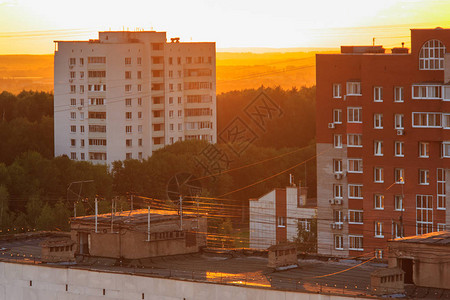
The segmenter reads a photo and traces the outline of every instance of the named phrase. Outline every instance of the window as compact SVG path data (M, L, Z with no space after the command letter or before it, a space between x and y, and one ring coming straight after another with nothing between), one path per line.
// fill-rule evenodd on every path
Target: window
M348 117L347 119L348 123L362 123L362 108L360 107L348 107L347 109Z
M138 146L140 146L141 148L142 144L142 138L141 138L139 139L138 140Z
M80 156L81 154L81 160L85 160L85 153L81 153Z
M178 110L178 117L182 117L182 110Z
M138 133L142 133L142 125L138 125Z
M444 60L445 46L441 41L433 39L435 40L430 40L425 43L422 47L419 54L419 70L440 70L444 69Z
M394 87L394 102L404 102L404 88L402 87Z
M141 57L137 57L137 64L140 65L142 64L142 58Z
M374 155L377 156L383 156L383 141L374 141Z
M174 90L173 84L169 84L169 89L172 93Z
M334 248L337 250L343 250L343 236L341 235L336 235L335 233L334 238Z
M401 195L394 195L394 210L397 211L404 211L403 198L403 196Z
M374 194L374 209L379 210L383 210L384 208L384 195L380 194Z
M125 79L131 79L131 71L125 71Z
M86 140L82 139L80 141L80 147L84 147L85 145L85 141Z
M101 63L106 63L106 57L88 57L88 64Z
M126 139L126 146L128 147L132 147L132 139Z
M285 227L286 223L285 222L285 217L279 216L277 219L277 226L280 227Z
M427 142L419 142L419 157L422 158L428 158L429 156L429 143Z
M348 159L348 172L351 173L362 173L363 171L363 160L361 159Z
M441 100L442 98L442 86L440 85L413 85L412 88L412 99L436 99Z
M79 87L79 91L82 95L84 92L84 85L80 85Z
M394 180L396 184L404 184L405 180L404 173L404 169L402 168L395 168L394 171Z
M71 127L70 125L70 131L73 133L77 132L76 131L76 126L72 125Z
M429 170L421 169L419 169L419 184L422 185L429 185Z
M363 236L361 236L349 235L349 250L352 250L363 251Z
M80 112L80 120L84 120L84 112Z
M132 126L126 126L125 128L125 132L128 133L132 133Z
M76 112L71 112L70 115L71 120L75 120L76 118Z
M138 119L142 119L142 112L138 112Z
M382 238L384 237L383 232L383 223L378 221L377 221L375 222L374 223L374 236L377 238Z
M184 124L180 123L178 125L178 131L182 131L183 129L183 125Z
M172 131L174 130L174 124L170 123L172 124L169 124L169 130Z
M414 112L412 113L413 117L413 127L423 127L434 128L438 128L442 127L441 117L441 113L432 113L418 112Z
M84 73L82 70L80 73L80 79L84 79ZM84 154L83 152L82 154Z
M343 222L343 211L341 210L333 210L333 219L334 223L342 224Z
M75 98L71 98L70 101L70 105L72 106L76 106L76 99Z
M73 93L71 94L76 93L76 86L75 85L71 85L70 88L70 93Z
M137 77L138 79L142 79L142 71L137 71Z
M333 112L333 123L338 124L342 124L342 110L340 109L334 109Z
M380 167L374 167L374 182L377 183L383 183L384 181L384 168Z
M169 104L173 104L173 97L169 97Z
M392 229L393 233L392 231L393 238L402 238L404 236L402 226L402 224L398 222L393 222L392 225L393 228Z
M126 158L127 160L132 159L132 153L126 153Z
M333 197L336 199L342 199L343 197L343 185L339 184L335 184L334 186L333 184Z
M177 85L177 91L182 91L182 85L183 84L179 83ZM199 87L202 88L202 86Z
M70 58L69 61L70 66L71 65L75 65L76 63L76 58Z
M394 117L394 128L397 129L404 129L404 115L402 114L395 114Z
M442 209L445 210L446 208L446 176L445 169L441 168L438 168L437 171L437 208L438 210Z
M131 120L132 118L132 112L126 112L125 115L127 120Z
M181 65L181 57L177 57L177 64L180 65Z
M362 199L362 185L354 184L349 184L348 187L348 198L351 199Z
M342 148L342 135L340 134L336 134L333 136L334 144L334 148Z
M362 135L360 134L348 134L347 137L347 146L350 147L362 147Z
M359 82L347 82L347 95L360 96L361 94L361 83Z
M170 137L170 144L173 144L174 142L174 138L172 137Z
M333 84L333 98L339 98L343 97L341 95L341 84Z
M349 224L363 224L363 211L361 210L349 210L348 212Z
M437 230L438 232L442 231L446 231L446 224L442 223L438 223L437 226Z
M131 92L132 88L132 85L131 84L127 84L126 86L125 84L125 92Z
M71 147L75 147L76 145L76 140L75 139L71 139Z
M381 87L374 87L374 102L383 102L383 88Z
M138 106L142 106L142 98L138 98Z
M125 105L127 106L131 106L132 104L132 99L131 98L127 98L126 100L125 98Z
M450 142L442 142L441 155L444 158L449 158L450 156Z
M84 99L80 99L80 106L84 106Z
M85 132L84 127L82 124L80 127L80 132L83 133Z
M72 160L76 160L77 158L76 152L71 152L71 158Z
M143 156L142 152L138 152L138 159L142 160Z
M173 110L170 110L169 113L169 117L172 118L173 118Z
M76 72L72 71L70 73L70 77L71 79L75 79L76 77Z
M139 84L137 86L137 91L140 92L142 91L142 86L143 85Z
M400 141L395 141L394 146L394 155L397 157L404 157L404 143Z
M80 65L83 66L84 64L84 58L80 58L79 61L80 61Z
M182 97L178 97L178 99L177 100L179 105L183 104L182 103Z
M302 218L303 219L298 219L298 224L304 231L309 232L311 231L311 221L310 219L306 219Z
M432 195L416 195L416 234L423 234L428 233L433 231L432 226L433 228L433 199Z
M125 65L130 65L131 63L131 57L126 57L125 60Z
M343 173L342 163L342 159L333 159L333 173L338 174Z
M374 114L374 129L383 129L383 114L377 113L378 114Z

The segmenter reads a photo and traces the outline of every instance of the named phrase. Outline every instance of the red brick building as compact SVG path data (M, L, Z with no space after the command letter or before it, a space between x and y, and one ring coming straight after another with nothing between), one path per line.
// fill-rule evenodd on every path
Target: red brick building
M450 29L411 29L411 49L400 47L388 51L380 46L342 46L340 54L320 54L316 56L317 84L317 148L318 250L321 254L339 256L357 256L374 251L378 255L382 255L386 248L388 239L444 230L449 227L450 218L446 214L449 187L445 180L449 178L450 153L450 52Z

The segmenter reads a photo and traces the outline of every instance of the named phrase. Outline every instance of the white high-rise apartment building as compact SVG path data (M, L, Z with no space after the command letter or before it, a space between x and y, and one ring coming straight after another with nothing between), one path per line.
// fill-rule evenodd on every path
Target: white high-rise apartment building
M55 156L65 155L74 160L82 160L109 164L115 160L141 159L151 156L152 152L175 142L190 139L206 140L212 143L217 142L215 43L211 42L199 43L181 43L178 38L173 38L168 44L165 32L145 31L99 32L99 39L86 41L57 41L54 62L54 94Z

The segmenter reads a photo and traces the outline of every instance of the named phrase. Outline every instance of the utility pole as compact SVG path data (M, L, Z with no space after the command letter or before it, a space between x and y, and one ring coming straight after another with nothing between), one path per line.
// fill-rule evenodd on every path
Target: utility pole
M180 209L179 207L180 217L180 228L182 232L183 229L183 217L182 213L183 215L182 208L182 201L183 199L181 194L179 197L179 203Z
M95 233L99 232L97 230L98 212L98 200L96 195L95 200Z
M150 241L150 219L151 215L150 204L148 207L148 226L147 241Z
M74 202L74 218L76 218L76 206L77 202Z
M133 192L131 195L131 213L133 210Z

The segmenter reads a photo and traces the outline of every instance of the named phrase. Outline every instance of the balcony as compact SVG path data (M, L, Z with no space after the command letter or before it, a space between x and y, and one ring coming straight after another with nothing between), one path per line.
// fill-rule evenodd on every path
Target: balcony
M152 124L163 124L164 122L164 117L153 117L152 120Z
M164 130L159 130L157 131L153 130L152 133L152 137L156 138L157 137L164 137Z

